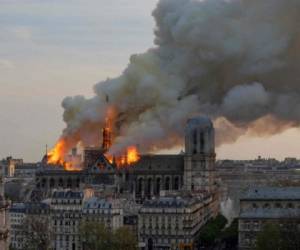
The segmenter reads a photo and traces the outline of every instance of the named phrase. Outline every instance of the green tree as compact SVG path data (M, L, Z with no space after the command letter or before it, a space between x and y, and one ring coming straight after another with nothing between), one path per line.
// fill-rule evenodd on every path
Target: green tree
M279 226L275 224L271 223L268 223L264 225L263 230L259 233L258 234L256 240L256 250L279 250L283 249L282 246L282 242L280 230Z
M210 247L214 245L215 241L220 234L222 230L226 225L227 223L227 219L222 215L218 215L215 219L211 219L200 231L199 241L201 246Z
M238 219L234 219L230 225L230 226L226 228L221 232L221 237L220 235L221 242L225 244L225 249L236 249L236 248L238 244Z
M114 232L114 236L115 248L117 250L123 249L121 250L137 250L137 240L135 235L126 227L122 227L120 228Z
M110 250L112 249L113 241L113 236L111 232L101 223L86 221L88 222L83 222L80 227L80 232L82 237L82 241L84 248L84 250Z
M299 238L300 234L300 230L298 226L297 222L291 221L283 221L282 226L277 223L269 223L265 224L261 232L257 234L256 243L256 250L296 250L300 249L300 240Z
M128 228L124 227L119 228L115 231L112 231L107 228L101 223L88 221L89 222L83 222L80 227L80 232L82 237L83 249L86 250L137 250L137 240L135 236L131 232Z
M50 221L48 217L38 216L39 217L35 216L28 215L24 221L22 226L23 228L24 236L25 240L24 245L24 250L41 250L39 249L46 250L51 249L51 240L53 233L50 226Z

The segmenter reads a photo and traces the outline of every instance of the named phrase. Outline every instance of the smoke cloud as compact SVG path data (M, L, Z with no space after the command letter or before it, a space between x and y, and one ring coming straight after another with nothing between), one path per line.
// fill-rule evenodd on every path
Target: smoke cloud
M273 134L293 126L298 126L300 121L300 79L299 75L300 47L300 0L202 0L160 0L153 13L156 24L154 46L143 54L132 55L127 67L119 77L100 82L94 86L95 97L88 99L81 96L68 97L63 101L65 128L62 136L68 140L70 145L80 141L84 143L95 143L99 138L99 129L103 125L108 107L113 107L116 113L115 128L115 141L111 150L114 154L121 151L128 145L137 144L143 153L171 147L181 143L185 121L195 114L205 114L215 120L217 132L217 144L233 142L242 134L259 135Z

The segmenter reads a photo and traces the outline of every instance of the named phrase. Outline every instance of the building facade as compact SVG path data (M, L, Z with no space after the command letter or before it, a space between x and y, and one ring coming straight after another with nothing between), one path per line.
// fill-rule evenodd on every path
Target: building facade
M49 205L45 203L14 203L9 210L10 234L10 246L14 249L23 250L27 245L33 243L29 241L36 240L33 236L31 239L31 233L41 233L40 235L42 238L45 234L45 238L49 236L50 238L50 234L48 235L50 228L50 224L47 224L48 219L50 211ZM43 230L43 232L36 232L37 227L39 230Z
M60 190L53 193L51 200L51 222L53 230L53 246L55 250L82 250L82 245L81 245L79 228L82 217L82 208L85 196L83 192L67 190Z
M211 202L210 197L190 196L168 196L146 201L140 210L138 222L139 242L139 248L146 250L150 250L155 249L160 250L164 249L167 250L171 249L180 250L196 249L197 245L197 240L200 230L207 222L211 217L209 203Z
M2 172L0 174L0 249L6 250L7 249L8 249L9 242L8 238L9 234L9 225L8 214L9 204L7 200L5 199L4 194L4 172L2 168Z
M271 187L261 187L257 188L251 188L244 194L240 200L239 227L239 250L247 250L254 249L256 244L256 238L259 232L263 229L265 224L270 223L275 223L284 229L293 224L300 229L300 187L289 187L285 188Z
M83 219L83 221L90 222L88 221L94 222L92 221L97 222L102 224L108 229L113 231L123 226L123 210L121 207L120 201L118 199L106 198L92 197L87 200L86 200L84 204L82 213Z
M14 249L25 249L28 243L28 238L31 234L29 233L32 222L41 221L43 225L41 229L46 232L33 232L36 234L43 236L42 234L45 233L45 240L49 242L49 249L58 250L80 250L84 249L80 231L80 225L86 221L101 223L110 230L115 230L123 226L123 210L118 199L93 197L93 193L89 190L81 191L73 191L69 189L59 190L54 191L50 199L43 202L27 203L16 203L11 206L9 213L11 227L10 244ZM0 248L1 250L6 248Z

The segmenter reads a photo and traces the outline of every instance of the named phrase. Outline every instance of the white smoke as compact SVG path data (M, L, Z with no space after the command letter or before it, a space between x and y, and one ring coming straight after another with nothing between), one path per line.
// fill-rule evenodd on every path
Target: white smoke
M238 213L236 212L234 208L233 201L229 198L228 198L220 203L221 214L228 220L228 224L226 225L230 225L234 218L236 218Z
M300 14L300 0L206 0L202 1L192 0L161 0L153 12L156 23L154 47L145 53L131 56L129 64L121 76L98 83L94 88L96 96L90 100L80 97L68 97L63 101L64 119L67 125L63 135L72 144L78 141L88 142L99 133L99 129L103 124L108 106L113 106L117 112L116 131L116 140L111 150L117 153L130 144L138 144L143 151L148 151L171 147L179 143L182 136L184 124L189 117L198 114L208 115L216 120L217 134L220 129L224 134L216 138L218 143L231 142L244 133L256 133L256 129L263 134L275 133L290 126L298 126L300 119L300 81L298 69L300 60ZM272 129L268 130L271 121ZM260 120L260 126L255 124ZM226 129L222 128L225 123Z

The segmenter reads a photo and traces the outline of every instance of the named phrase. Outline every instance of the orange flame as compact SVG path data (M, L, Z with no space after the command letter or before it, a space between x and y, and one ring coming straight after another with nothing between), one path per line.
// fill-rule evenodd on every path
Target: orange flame
M57 143L54 148L50 150L51 151L47 153L47 162L48 164L59 165L63 166L65 170L70 171L75 171L80 169L74 167L73 166L71 162L66 162L64 159L64 157L66 153L66 142L62 139L60 139Z
M119 168L123 168L129 166L138 161L139 161L140 157L137 147L133 146L127 147L123 154L116 157L107 153L109 149L113 143L114 139L113 134L114 136L114 127L113 125L116 118L116 111L114 106L108 107L103 129L102 130L103 139L102 148L105 155L108 160L111 164L115 164ZM67 141L62 137L57 143L53 149L47 154L47 163L54 165L59 165L63 166L65 170L70 171L80 170L71 163L73 162L67 162L65 159L68 149Z
M140 157L138 150L135 146L129 146L126 150L126 152L120 156L116 157L107 154L106 156L108 160L111 164L115 163L118 168L123 168L127 166L129 166L139 161Z
M139 153L136 147L135 146L131 146L127 147L123 154L122 154L118 156L117 157L108 153L109 149L113 143L115 138L113 137L113 133L114 129L113 125L116 118L116 111L114 107L110 106L107 110L107 112L104 126L103 131L103 142L102 146L106 157L111 164L115 163L119 168L125 167L131 165L136 162L140 159Z
M138 161L140 157L139 158L139 154L137 148L135 146L131 146L127 148L127 162L129 165Z

